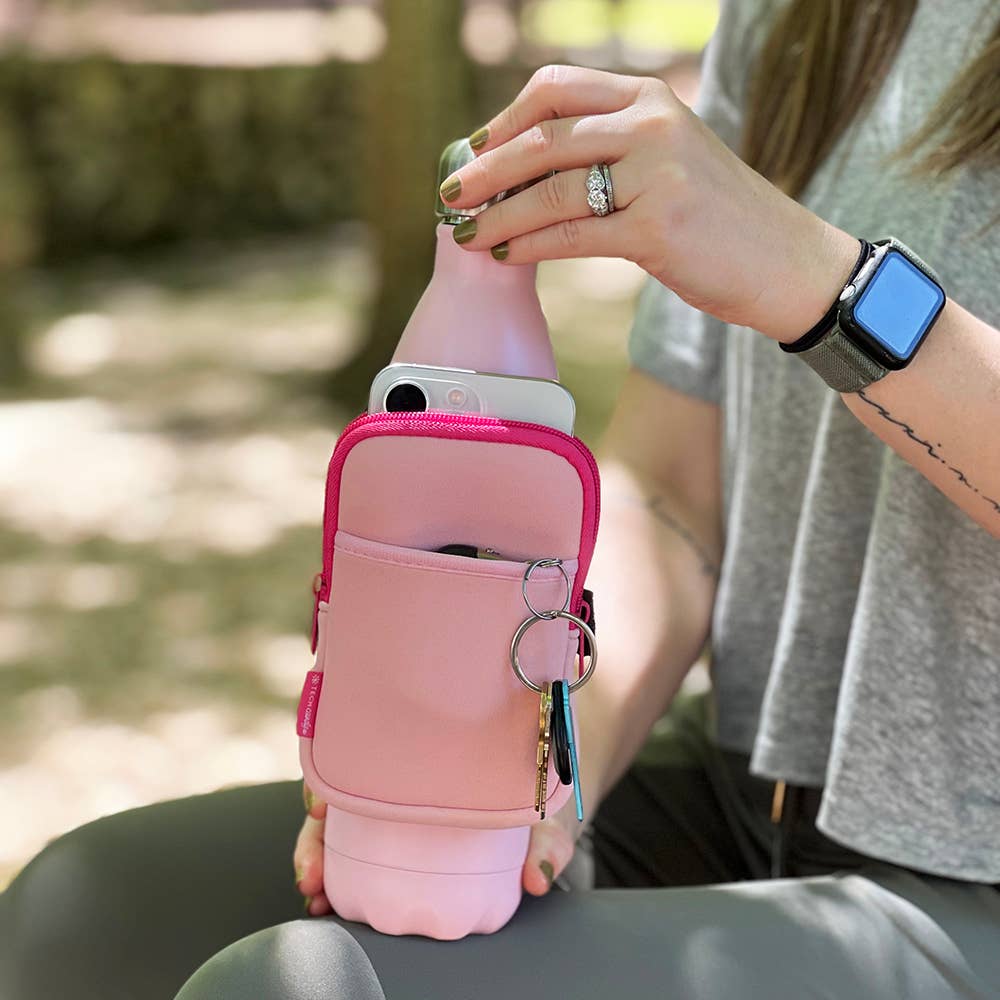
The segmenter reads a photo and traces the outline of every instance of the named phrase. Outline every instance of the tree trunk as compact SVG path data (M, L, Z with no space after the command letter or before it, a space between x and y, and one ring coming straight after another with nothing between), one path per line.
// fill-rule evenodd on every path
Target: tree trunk
M449 141L466 134L479 123L471 120L473 74L459 37L463 5L455 0L385 0L383 10L388 32L387 47L368 75L363 105L366 155L363 195L366 219L371 224L380 284L370 315L368 337L360 353L334 377L334 391L339 401L363 407L371 379L388 362L406 322L429 279L433 263L437 163L442 150Z

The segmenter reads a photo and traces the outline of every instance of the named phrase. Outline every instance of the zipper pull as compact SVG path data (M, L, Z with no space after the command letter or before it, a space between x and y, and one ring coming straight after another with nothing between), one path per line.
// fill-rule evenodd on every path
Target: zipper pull
M481 547L459 543L450 543L435 550L437 552L471 558L495 560L500 560L505 558L493 548L485 547Z
M310 642L311 652L315 654L318 643L318 614L319 608L320 592L323 586L323 574L321 570L313 576L312 587L314 595L314 602L312 616L312 623L310 637Z
M785 806L787 786L785 780L777 780L775 784L773 793L770 818L773 826L771 840L771 878L776 879L786 877L786 860L788 848L787 839L791 832L786 829L785 816Z
M772 800L771 813L771 822L776 825L780 824L783 816L786 787L786 781L780 780L775 783Z

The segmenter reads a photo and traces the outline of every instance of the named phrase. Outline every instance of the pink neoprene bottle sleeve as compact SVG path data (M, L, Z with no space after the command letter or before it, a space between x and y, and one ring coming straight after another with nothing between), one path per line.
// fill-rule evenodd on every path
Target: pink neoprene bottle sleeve
M509 661L511 638L528 615L521 588L528 563L545 557L560 560L563 572L551 567L531 576L530 596L535 608L581 610L582 590L595 539L599 508L597 467L581 441L547 427L470 415L423 413L365 414L347 427L338 440L329 466L323 532L323 567L315 597L313 635L316 662L304 685L298 718L301 763L309 786L326 800L325 892L337 913L391 934L420 934L445 939L495 931L513 916L521 897L521 876L534 812L539 698L516 677ZM550 379L558 377L546 325L534 286L535 267L503 265L484 253L466 253L452 239L458 216L440 203L434 275L401 337L393 361ZM539 621L525 633L518 658L533 683L577 677L579 634L565 619ZM454 542L495 549L503 558L484 560L436 551ZM549 763L546 806L553 813L570 797ZM441 169L449 172L474 155L465 141L446 148Z
M521 589L526 562L543 555L559 557L570 581L570 606L579 611L582 583L593 550L598 512L596 467L581 442L548 428L476 417L449 418L425 413L367 415L345 429L331 458L324 529L324 567L317 602L317 660L303 690L299 727L302 767L310 786L328 802L325 868L327 894L338 913L389 933L417 933L445 939L495 931L516 911L530 824L538 819L533 806L538 697L518 682L509 664L509 639L527 615ZM575 677L578 633L558 619L528 630L520 656L526 672L535 681ZM537 608L560 607L566 599L566 581L553 567L532 576L530 596ZM433 551L444 543L464 538L495 540L507 559L479 560ZM571 793L549 767L548 810L558 810ZM408 489L394 488L401 473Z

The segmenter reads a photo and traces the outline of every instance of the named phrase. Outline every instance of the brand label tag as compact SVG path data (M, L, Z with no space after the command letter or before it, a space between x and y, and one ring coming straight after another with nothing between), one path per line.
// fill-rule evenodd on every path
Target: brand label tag
M298 708L297 721L297 732L299 736L311 739L314 735L315 715L319 700L322 685L323 671L309 671L306 676Z

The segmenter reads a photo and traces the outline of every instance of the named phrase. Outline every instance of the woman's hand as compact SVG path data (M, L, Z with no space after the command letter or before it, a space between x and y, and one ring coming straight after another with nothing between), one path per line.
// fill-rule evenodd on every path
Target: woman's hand
M793 341L824 314L846 279L858 254L858 241L793 201L745 164L659 79L627 76L578 67L547 66L537 71L515 101L470 138L478 157L442 183L442 198L455 207L473 207L502 191L555 170L555 174L456 227L455 237L467 250L493 250L495 257L514 263L583 256L615 256L632 260L692 305L728 322L751 327L777 339ZM610 164L616 211L602 218L593 215L587 203L586 177L591 164Z
M313 793L307 784L303 781L303 794L306 816L296 842L294 856L296 886L306 898L305 909L307 915L319 916L333 911L324 891L323 866L324 857L323 838L325 822L326 804Z
M573 853L576 822L574 801L572 797L558 813L534 825L531 832L528 853L522 874L523 889L534 895L544 895L569 862ZM296 886L306 898L305 910L308 915L320 916L333 911L324 891L323 864L324 859L323 840L326 806L303 782L303 792L306 816L296 842L294 853Z
M528 852L522 874L522 883L524 890L533 895L539 896L547 893L553 882L569 864L575 850L575 838L579 835L574 800L571 796L569 801L556 813L534 824L531 830Z

